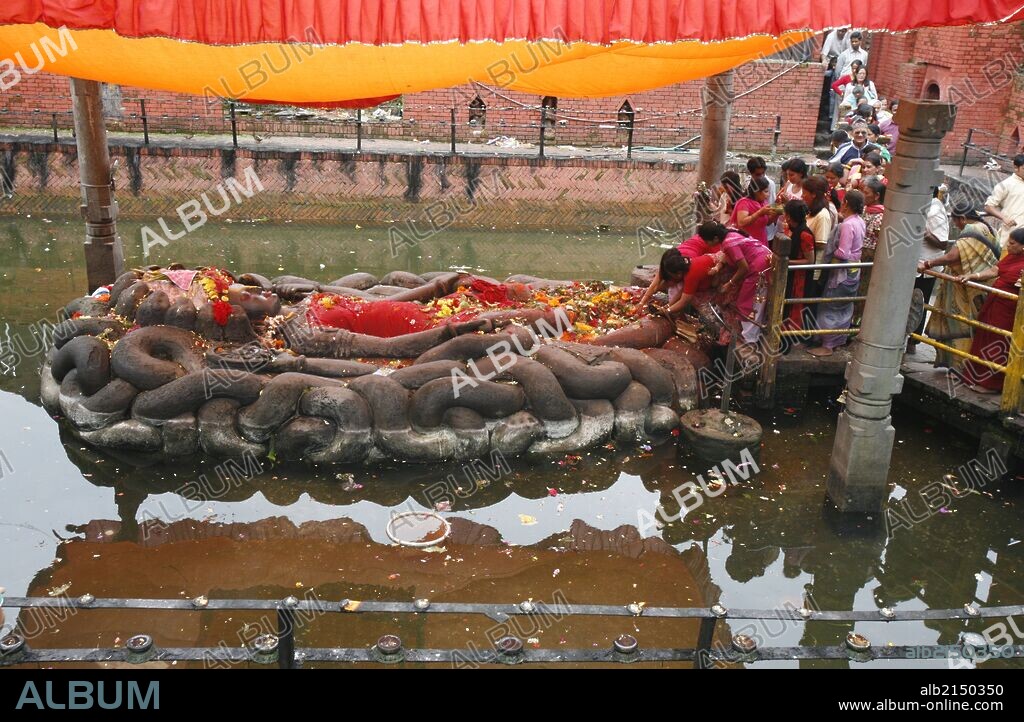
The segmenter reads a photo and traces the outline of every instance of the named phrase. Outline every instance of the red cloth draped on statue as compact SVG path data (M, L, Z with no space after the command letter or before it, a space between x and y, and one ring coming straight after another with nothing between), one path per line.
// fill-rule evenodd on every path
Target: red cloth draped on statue
M522 305L517 299L523 293L521 284L496 284L480 278L474 278L468 287L434 302L432 307L413 302L391 301L386 299L369 301L360 298L330 294L315 294L311 296L306 319L312 324L386 338L424 331L449 322L469 320L486 310L494 308L514 308ZM460 305L468 296L477 301L466 308L459 309Z
M367 301L353 297L342 297L326 294L317 294L312 297L306 317L311 324L343 329L358 333L387 338L428 330L435 326L433 317L424 311L419 304L411 302Z

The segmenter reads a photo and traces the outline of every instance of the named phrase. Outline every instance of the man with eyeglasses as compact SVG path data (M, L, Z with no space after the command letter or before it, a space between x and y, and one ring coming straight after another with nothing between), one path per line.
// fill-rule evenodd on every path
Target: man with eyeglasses
M873 153L881 154L881 147L869 141L869 132L867 124L859 124L852 129L852 145L857 151L860 158L864 158Z

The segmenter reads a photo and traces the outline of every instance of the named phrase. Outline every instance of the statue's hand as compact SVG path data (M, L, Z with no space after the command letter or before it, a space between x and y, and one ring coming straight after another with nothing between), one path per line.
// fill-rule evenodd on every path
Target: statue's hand
M488 319L472 319L470 320L448 324L453 336L458 336L482 330L486 330L489 323Z

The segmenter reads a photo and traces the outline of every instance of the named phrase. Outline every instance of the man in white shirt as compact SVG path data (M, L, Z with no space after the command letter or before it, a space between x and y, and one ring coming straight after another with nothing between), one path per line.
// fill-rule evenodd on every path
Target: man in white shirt
M836 77L841 77L850 73L851 69L851 65L854 60L860 60L865 67L868 63L868 52L862 46L862 35L860 31L853 31L849 33L849 49L845 50L838 56L835 67Z
M996 185L991 194L985 202L985 212L1001 221L1002 225L998 238L1001 247L1005 249L1006 243L1010 233L1014 228L1024 227L1024 153L1014 157L1013 162L1015 169L1014 173Z
M825 85L830 86L839 76L838 69L835 65L838 56L850 48L849 35L849 28L837 28L827 34L821 49L821 55L822 63L825 68ZM829 101L829 117L834 119L836 110L837 100L836 95L829 86L827 90Z
M841 53L850 48L849 35L849 28L837 28L827 34L823 44L821 53L823 65L828 66L830 56L838 57Z
M944 203L939 197L947 189L944 184L936 188L929 206L925 214L925 230L919 258L920 263L935 258L944 254L949 241L949 218ZM930 304L933 291L937 279L933 276L918 274L914 286L922 291L925 303ZM925 318L928 314L922 314L920 322L914 333L922 334L925 326ZM914 340L910 339L907 346L907 350L910 354L915 352L917 344Z

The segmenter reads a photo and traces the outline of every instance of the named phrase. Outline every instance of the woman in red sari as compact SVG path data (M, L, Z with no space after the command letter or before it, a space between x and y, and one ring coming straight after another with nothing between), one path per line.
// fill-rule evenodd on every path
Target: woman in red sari
M808 209L803 200L789 200L784 207L784 215L791 240L790 253L790 266L813 264L815 260L815 238L813 232L807 227L806 220ZM786 298L803 298L806 294L807 271L796 270L790 273L787 278ZM805 306L801 304L794 304L789 308L787 328L795 330L803 328L803 313Z
M1021 274L1024 270L1024 227L1011 232L1006 245L1006 254L993 268L959 277L959 282L995 280L994 288L1018 294L1022 292L1020 285ZM979 328L975 328L970 354L1003 366L1007 364L1010 338ZM1012 332L1017 302L990 293L977 317L978 321ZM1004 374L969 360L963 364L961 374L965 382L971 385L971 389L983 393L998 393L1002 390Z

